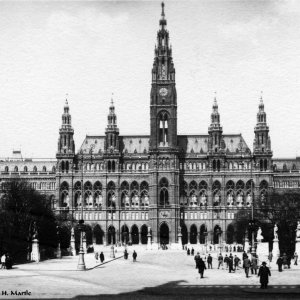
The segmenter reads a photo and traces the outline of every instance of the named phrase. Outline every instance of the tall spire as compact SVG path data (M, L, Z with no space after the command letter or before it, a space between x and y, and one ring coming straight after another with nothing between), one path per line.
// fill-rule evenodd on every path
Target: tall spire
M108 121L107 128L106 126L105 133L106 134L105 149L107 151L114 151L114 152L118 151L119 145L118 137L119 133L119 130L117 126L117 117L115 112L115 108L113 98L113 93L112 95L111 102L110 104L108 118L107 116Z
M164 2L162 2L161 5L162 9L160 23L159 23L161 27L161 29L164 29L164 26L168 25L167 24L167 22L165 18L164 6Z

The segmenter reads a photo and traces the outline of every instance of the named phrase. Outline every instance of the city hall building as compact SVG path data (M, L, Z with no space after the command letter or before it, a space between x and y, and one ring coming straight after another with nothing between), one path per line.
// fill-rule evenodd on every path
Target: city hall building
M76 224L82 217L94 235L94 243L106 245L112 243L123 242L137 244L146 244L148 229L151 233L153 243L173 244L178 242L178 235L181 231L183 243L218 243L218 236L227 243L240 242L236 240L237 224L237 216L243 215L250 219L252 207L258 200L264 202L273 191L283 192L289 190L300 191L300 157L293 159L277 159L273 157L267 117L262 98L259 104L257 114L257 123L253 124L255 135L252 151L240 134L227 134L223 132L217 101L213 102L210 122L206 135L178 135L177 130L177 100L175 70L164 11L163 4L152 71L151 93L149 101L150 109L150 134L140 135L121 135L117 123L117 115L113 101L108 109L107 126L102 134L94 136L87 135L78 151L75 150L70 110L67 101L64 107L58 141L56 159L50 160L22 159L20 151L14 151L14 157L0 161L1 182L16 177L26 179L37 190L49 196L54 212L64 214L69 213ZM83 216L80 214L83 205Z

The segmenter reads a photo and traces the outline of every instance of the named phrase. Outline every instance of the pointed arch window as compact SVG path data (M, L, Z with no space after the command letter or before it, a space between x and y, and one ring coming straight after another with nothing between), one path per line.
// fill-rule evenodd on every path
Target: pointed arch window
M159 119L159 145L162 146L168 146L168 117L167 113L161 113Z
M161 206L165 207L169 205L169 201L168 184L168 180L165 178L163 178L160 182L160 206Z

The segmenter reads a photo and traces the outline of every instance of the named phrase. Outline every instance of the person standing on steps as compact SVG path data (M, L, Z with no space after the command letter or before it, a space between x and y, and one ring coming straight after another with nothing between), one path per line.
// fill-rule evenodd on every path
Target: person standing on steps
M223 257L221 253L220 253L218 257L218 269L219 269L221 265L223 268Z
M271 276L271 273L269 269L266 265L266 262L263 262L261 267L260 268L258 273L258 277L260 277L261 289L267 289L268 281L268 277Z
M278 271L281 272L282 272L282 268L283 262L282 256L280 256L277 260L276 264L278 265Z
M250 266L251 264L249 259L247 255L246 258L245 257L243 264L244 262L244 266L246 277L247 279L249 276L249 272Z
M200 254L198 251L194 258L196 267L194 268L197 268L198 262L200 258Z

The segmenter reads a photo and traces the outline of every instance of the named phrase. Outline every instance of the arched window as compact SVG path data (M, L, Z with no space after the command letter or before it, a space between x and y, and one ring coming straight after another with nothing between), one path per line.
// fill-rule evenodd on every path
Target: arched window
M107 164L108 168L108 172L111 172L111 167L112 169L111 162L112 161L108 161L108 166Z
M112 181L110 181L107 186L107 207L111 209L115 209L116 207L116 203L117 199L115 193L115 191L116 187L114 182Z
M112 172L115 172L115 166L116 168L115 162L116 161L112 161Z
M219 172L221 167L220 160L217 160L217 171Z
M159 119L159 146L168 146L168 116L166 112L164 112L160 114Z
M161 206L165 207L169 205L169 201L168 186L168 180L166 178L162 178L160 181L160 206Z
M268 182L266 180L262 180L260 183L259 188L259 197L260 197L259 199L262 205L265 205L268 197Z
M18 172L18 167L16 166L15 165L14 172Z
M33 168L33 172L37 172L37 167L35 165Z
M238 207L242 207L244 204L244 193L245 185L243 181L241 180L239 180L236 185L236 202Z
M9 172L9 167L7 166L5 166L4 170L5 172Z
M28 172L28 167L26 166L24 166L24 172Z
M213 196L213 205L215 206L219 206L221 202L221 184L220 182L216 180L213 184L212 186Z
M61 163L61 171L64 172L65 168L65 163L63 160Z
M46 172L46 166L43 166L42 171L45 172Z
M226 195L227 199L226 197L227 204L228 206L232 206L234 205L235 191L234 192L235 188L235 185L233 181L231 180L229 180L226 184Z
M90 181L86 181L88 182L85 182L84 187L84 205L87 207L92 207L93 205L92 189L92 185Z
M102 185L100 181L96 181L94 184L93 188L94 192L93 203L94 201L94 207L101 209L103 204L102 201L103 200L102 193Z
M61 207L66 207L67 209L70 205L69 192L69 187L68 183L64 181L61 185L60 187L61 199Z
M56 169L54 165L52 168L52 172L55 173L56 171Z
M66 161L65 167L66 169L67 174L69 170L69 163L70 162ZM46 168L45 166L45 170L46 172Z
M81 207L82 204L81 201L82 203L81 199L82 201L81 192L81 183L82 182L78 181L74 184L74 198L75 208L80 207Z
M207 193L208 185L206 181L201 181L199 184L199 188L200 192L199 193L200 207L205 207L207 204Z

